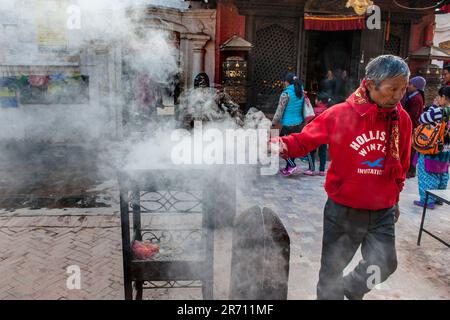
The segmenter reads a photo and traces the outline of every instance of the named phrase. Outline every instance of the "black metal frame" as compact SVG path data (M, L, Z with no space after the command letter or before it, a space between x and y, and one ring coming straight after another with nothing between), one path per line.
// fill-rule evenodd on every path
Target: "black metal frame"
M422 235L422 232L424 232L445 245L450 248L450 244L446 242L440 238L430 232L423 227L427 208L428 206L428 200L429 196L432 196L449 205L450 205L450 201L437 195L432 191L434 190L426 190L426 194L424 206L423 210L421 223L418 238L417 245L420 246L421 239Z
M141 300L144 289L200 287L200 281L204 299L213 299L214 231L216 224L216 217L227 213L223 211L235 209L235 198L230 198L230 206L223 206L219 198L226 186L218 182L216 177L200 169L187 170L144 170L124 171L118 172L118 177L120 189L120 201L125 299L132 300L135 292L135 299ZM141 222L143 214L153 217L160 215L182 215L201 214L201 224L197 229L183 228L162 229L153 227L143 228ZM132 241L144 239L160 244L167 240L179 239L172 242L177 244L177 248L182 248L171 255L160 254L149 260L134 260L131 246ZM191 200L182 200L176 197L182 193L191 196ZM151 193L155 196L147 201L142 197ZM183 210L178 205L182 202L189 203ZM193 238L197 245L193 250L192 243ZM133 219L133 226L130 225L130 213ZM183 252L183 242L188 247ZM153 207L149 208L149 203L153 203ZM130 234L131 227L134 232Z

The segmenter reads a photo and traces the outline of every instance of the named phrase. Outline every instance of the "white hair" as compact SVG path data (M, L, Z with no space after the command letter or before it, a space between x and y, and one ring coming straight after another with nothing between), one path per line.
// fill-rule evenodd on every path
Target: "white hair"
M410 74L410 70L408 66L405 61L401 58L397 56L391 55L382 55L377 57L370 61L366 67L365 79L374 81L377 86L382 82L387 79L394 78L399 76L403 76L409 78Z

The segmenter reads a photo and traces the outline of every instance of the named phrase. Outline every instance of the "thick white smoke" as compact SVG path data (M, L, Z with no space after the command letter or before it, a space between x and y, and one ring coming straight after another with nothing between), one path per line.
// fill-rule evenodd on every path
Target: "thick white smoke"
M58 98L62 90L71 97L77 98L77 86L68 86L58 91L47 90L45 101L25 103L21 92L14 87L17 103L15 107L0 105L0 201L20 193L34 197L31 190L39 190L39 196L58 196L62 198L70 194L84 194L100 176L104 179L115 179L115 171L124 166L125 155L134 149L139 150L139 139L123 139L122 125L126 122L126 114L137 108L132 102L135 89L129 83L135 78L125 79L129 69L151 78L158 86L173 85L173 79L179 72L179 53L169 38L171 30L163 30L159 27L145 24L141 19L146 15L146 7L155 6L185 9L189 3L180 0L176 1L62 0L0 0L0 76L2 80L1 97L11 98L12 88L6 87L4 78L11 82L25 79L22 85L28 86L32 76L49 77L59 76L66 80L75 75L88 76L89 82L88 96L80 101L66 101L62 104ZM148 152L138 155L150 163L158 163L159 159L150 158L158 144L154 144ZM148 134L156 130L152 127L147 127Z
M139 117L139 107L133 100L136 94L135 80L141 75L151 78L153 84L173 90L174 79L180 72L180 60L184 59L170 37L170 30L164 30L164 25L149 25L143 22L147 6L159 6L185 10L190 3L180 0L0 0L0 77L43 76L58 74L66 75L77 72L89 77L89 100L83 103L57 104L19 104L17 108L0 108L0 177L0 199L9 181L16 181L10 168L14 168L17 157L35 156L40 167L32 167L25 161L31 177L43 177L40 181L25 180L20 189L29 191L27 184L37 183L41 192L46 192L45 183L54 183L59 187L51 191L62 195L65 181L52 181L46 177L64 179L64 174L74 169L57 164L67 162L75 166L86 157L74 153L62 152L57 159L50 152L46 159L40 159L28 146L41 143L49 145L64 144L81 144L91 163L96 163L97 169L82 165L77 170L86 176L91 174L90 170L100 172L105 179L115 179L117 170L156 169L178 170L188 173L196 159L200 159L199 167L203 170L205 176L219 175L214 160L220 154L224 163L228 154L233 154L232 166L240 159L255 161L261 141L253 129L270 130L270 121L260 112L253 110L240 123L218 107L219 98L214 90L207 92L191 89L184 92L181 101L181 110L200 118L208 119L203 125L203 132L213 133L208 141L189 130L183 131L181 139L173 140L173 133L180 125L172 116L153 118L139 127L128 123L125 114L130 113ZM221 207L221 203L233 206L235 176L226 176L223 171L220 176L221 182L231 189L217 191L214 207ZM175 147L191 150L190 159L193 163L173 164L173 152ZM242 181L245 174L259 174L254 168L239 170L238 178ZM227 140L226 130L235 130L232 137L234 144ZM132 131L119 132L123 124ZM203 148L194 147L197 141L203 142ZM91 189L93 185L85 185L85 189ZM208 199L203 199L203 205L207 205Z
M65 1L47 0L19 0L11 1L1 0L0 23L3 29L0 45L5 49L0 57L1 77L17 77L21 75L46 75L54 73L69 74L74 71L89 77L89 99L87 103L65 104L50 103L37 105L19 104L19 108L0 108L0 141L31 141L47 143L81 143L93 145L99 150L99 167L120 168L152 168L171 165L171 148L174 144L170 132L177 128L173 117L159 117L157 121L150 121L138 130L132 124L124 122L133 120L123 118L127 113L139 117L140 110L132 98L135 94L137 73L150 77L155 85L173 90L174 79L180 72L179 61L183 58L170 37L170 30L164 30L164 25L154 26L145 23L146 7L153 6L168 7L185 10L190 3L179 0L166 1L130 0L70 0ZM183 94L180 108L200 117L204 116L211 121L205 124L204 129L214 128L223 132L228 129L238 129L236 122L217 108L218 96L212 91L207 95L198 90L189 90ZM270 127L269 121L260 113L250 112L244 124L244 129ZM120 132L123 125L128 129L139 131L137 136L130 132ZM41 50L43 44L51 47L49 52ZM255 136L245 137L257 145ZM237 152L249 152L240 148ZM127 74L131 69L135 74ZM118 138L120 142L110 142Z

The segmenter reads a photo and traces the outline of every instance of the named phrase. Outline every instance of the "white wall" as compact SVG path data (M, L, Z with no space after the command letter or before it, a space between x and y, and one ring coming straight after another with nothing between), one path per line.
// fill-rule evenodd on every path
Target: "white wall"
M448 14L439 14L435 15L436 26L433 41L433 45L437 47L442 43L448 41L450 41L450 13L446 13ZM431 63L438 65L442 67L443 65L443 61L433 60L433 62Z

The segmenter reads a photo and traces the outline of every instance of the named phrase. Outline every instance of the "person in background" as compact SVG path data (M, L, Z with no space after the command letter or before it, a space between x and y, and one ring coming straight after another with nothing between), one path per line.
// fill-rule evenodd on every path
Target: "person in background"
M319 171L319 176L325 176L325 168L327 157L327 144L321 144L318 149L313 150L310 154L310 158L311 160L309 164L309 169L303 173L306 175L312 176L316 175L315 166L315 156L318 150L320 164ZM324 92L320 92L317 96L315 103L314 112L316 118L331 106L331 98L328 94Z
M285 88L280 97L278 106L272 122L272 126L275 126L279 124L282 126L280 136L286 136L293 133L300 133L303 127L305 120L303 117L303 108L305 99L301 80L293 73L287 73L284 84ZM297 167L294 157L286 159L286 167L280 170L281 174L288 177L297 171Z
M152 77L146 74L139 74L136 78L133 86L134 92L134 109L133 117L136 124L138 126L145 128L148 123L152 121L156 121L157 109L159 107L163 107L163 102L161 85L155 81Z
M185 92L181 99L180 108L178 117L181 121L181 126L188 130L193 129L196 121L206 122L213 121L219 122L227 119L231 119L235 122L237 126L243 126L244 124L243 116L238 104L234 103L231 97L222 90L218 90L210 87L210 81L208 75L201 71L194 79L194 88Z
M424 112L424 106L425 96L424 92L426 84L426 80L422 77L418 76L411 79L410 80L407 90L407 92L402 100L402 105L409 115L413 126L412 131L420 124L419 119L420 115ZM413 178L416 174L416 170L412 160L413 160L415 155L415 151L413 148L411 151L411 164L409 169L407 173L407 178Z
M345 70L341 70L343 71L339 71L336 78L334 95L333 100L336 103L341 103L345 101L345 100L351 92L350 89L350 80L348 77L347 71Z
M442 73L443 78L443 82L442 82L444 86L450 86L450 65L448 65L443 68L443 75Z
M438 105L433 105L424 113L420 117L420 123L427 123L432 124L442 122L446 122L447 130L444 141L444 149L436 155L426 155L418 153L417 161L418 183L419 192L420 196L420 200L415 200L414 204L423 208L426 195L426 190L439 189L443 190L447 189L449 178L448 170L450 162L450 142L449 129L450 107L450 86L444 86L439 91ZM435 204L440 204L434 197L429 197L427 207L434 210Z
M326 92L330 97L334 96L335 93L336 81L335 77L332 71L330 70L328 70L326 76L326 78L321 82L322 91Z

